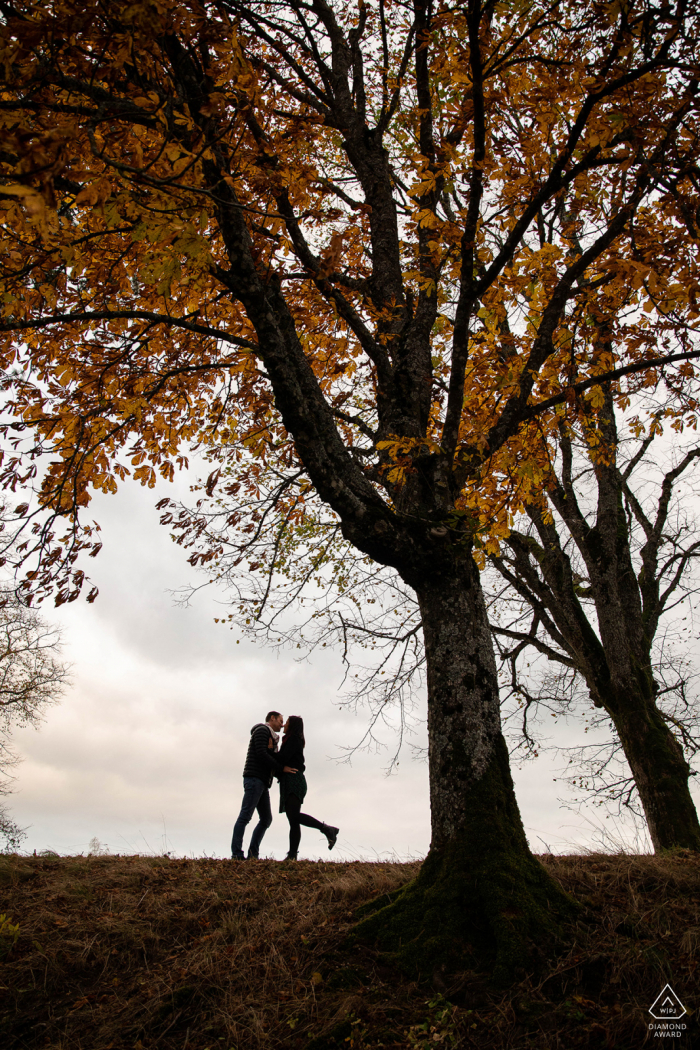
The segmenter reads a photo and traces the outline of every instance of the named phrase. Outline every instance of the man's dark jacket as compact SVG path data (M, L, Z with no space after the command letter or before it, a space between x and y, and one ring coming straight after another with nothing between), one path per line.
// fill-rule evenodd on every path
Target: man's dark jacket
M257 724L251 728L251 736L242 777L253 777L263 781L268 788L272 785L273 775L279 775L282 771L283 767L278 760L274 750L268 746L270 740L275 740L270 729L266 724Z

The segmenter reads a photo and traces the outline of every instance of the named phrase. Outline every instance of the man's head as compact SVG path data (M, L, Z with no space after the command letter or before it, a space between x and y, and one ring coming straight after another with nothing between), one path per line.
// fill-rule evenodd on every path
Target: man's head
M284 723L283 715L276 711L272 711L267 714L265 721L275 733L280 731Z

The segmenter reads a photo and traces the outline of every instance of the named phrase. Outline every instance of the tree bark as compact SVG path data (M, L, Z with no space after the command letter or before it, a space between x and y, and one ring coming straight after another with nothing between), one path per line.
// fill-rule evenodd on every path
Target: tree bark
M423 619L427 668L432 839L430 852L417 879L392 903L361 923L358 933L378 939L381 946L392 952L395 961L428 975L442 968L488 967L496 981L509 981L519 969L532 963L533 955L558 938L562 921L573 914L575 906L530 852L514 792L506 746L501 730L497 674L489 625L478 572L469 551L448 571L412 583L416 588Z
M607 698L604 706L611 716L635 782L644 811L650 836L655 850L682 848L700 851L700 825L689 787L690 768L679 744L663 718L653 698L644 694L637 684L630 684L627 689Z

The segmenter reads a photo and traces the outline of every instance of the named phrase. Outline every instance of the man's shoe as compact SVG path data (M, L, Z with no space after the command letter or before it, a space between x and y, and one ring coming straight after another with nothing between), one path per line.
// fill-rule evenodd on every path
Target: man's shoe
M298 857L297 853L293 853L289 852L288 853L285 857L284 860L292 860L297 861Z
M339 832L339 828L331 826L325 825L323 829L328 841L328 849L332 850L336 844Z
M243 853L240 854L232 854L231 858L229 859L236 861L243 861L246 859Z

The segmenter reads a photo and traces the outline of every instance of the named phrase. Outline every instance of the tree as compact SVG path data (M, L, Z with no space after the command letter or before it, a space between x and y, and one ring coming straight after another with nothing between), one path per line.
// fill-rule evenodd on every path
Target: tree
M58 702L68 677L68 667L58 659L60 652L60 635L56 628L49 626L34 609L29 608L9 590L5 590L0 605L0 778L0 795L9 793L10 771L18 761L9 741L13 727L39 724L48 705ZM13 820L4 806L0 806L0 831L9 849L16 848L24 837L24 833Z
M12 746L11 739L13 728L40 724L47 707L59 701L69 677L69 667L59 659L61 651L61 637L59 629L49 624L19 596L12 580L7 576L0 584L0 797L11 793L12 771L20 760ZM7 807L0 802L0 834L5 842L5 851L15 851L26 836L24 831L13 819ZM2 565L17 545L17 535L7 525L13 516L3 504L0 508L0 538L5 554Z
M537 751L531 720L540 705L567 716L583 703L587 723L591 702L600 713L595 725L608 733L607 741L589 745L595 759L585 764L585 782L598 795L631 804L638 793L655 848L697 848L699 827L688 785L690 769L684 752L696 753L696 704L690 701L678 651L664 655L658 644L668 633L667 617L695 593L694 567L700 548L693 516L685 508L700 450L693 441L663 466L649 461L662 436L663 411L653 397L640 416L627 414L621 430L609 389L601 412L589 414L576 429L563 428L538 500L530 502L502 540L500 553L489 555L484 584L492 631L505 675L504 703L514 696L521 706L524 727L518 744ZM219 463L194 508L163 499L163 520L181 545L193 549L189 561L233 592L232 611L219 622L235 624L268 643L301 647L340 646L346 666L346 703L367 703L371 720L362 746L374 741L374 727L395 705L400 708L397 758L424 670L420 611L414 595L395 573L358 555L342 538L338 520L318 501L305 500L305 529L291 528L289 513L278 515L270 528L271 511L280 495L302 482L302 477L272 472L265 484L260 476L247 505L238 464ZM619 744L633 776L606 778ZM526 663L537 653L551 670ZM606 539L610 548L603 557L592 554ZM361 661L361 650L370 650L366 666ZM617 714L621 701L627 717Z
M3 118L10 135L5 171L6 301L4 327L14 416L55 456L40 483L34 547L43 557L27 584L71 599L84 579L74 559L95 540L76 523L92 486L110 491L130 470L118 457L124 449L140 482L171 473L187 442L236 447L243 475L255 477L249 462L297 468L338 518L343 537L373 561L393 567L417 595L423 624L428 684L432 845L418 880L366 927L422 968L473 956L505 976L524 956L530 939L545 941L572 906L527 849L500 726L496 665L474 551L492 544L547 471L547 439L563 416L601 405L600 383L656 376L662 367L677 377L681 410L694 411L689 325L694 320L697 124L694 54L698 15L685 4L469 3L462 7L415 3L248 2L38 5L5 3ZM22 432L7 466L8 481L20 476ZM53 532L60 515L69 519L65 542Z
M510 531L502 554L491 557L502 576L530 608L528 625L497 626L496 633L512 646L503 655L512 663L514 688L527 696L516 662L526 649L533 649L582 676L593 705L608 715L628 762L643 808L654 848L682 847L700 850L700 826L688 786L690 768L667 717L657 702L661 687L656 677L654 649L662 616L685 596L682 590L689 569L700 552L700 544L687 521L675 528L669 519L675 488L700 454L700 449L694 444L662 475L655 494L643 491L643 478L635 485L637 472L661 430L658 417L631 453L622 450L612 395L608 390L603 408L575 434L563 427L550 483L544 489L545 499L525 506L529 522ZM589 476L594 492L585 492Z

